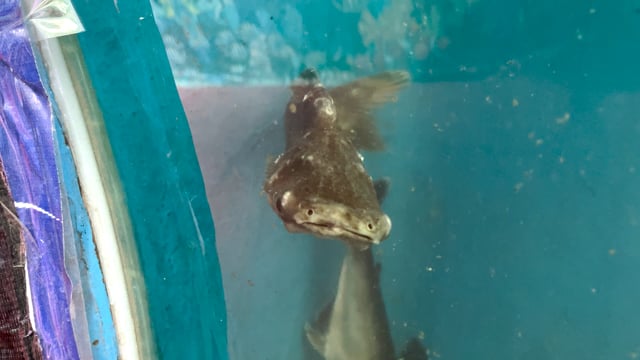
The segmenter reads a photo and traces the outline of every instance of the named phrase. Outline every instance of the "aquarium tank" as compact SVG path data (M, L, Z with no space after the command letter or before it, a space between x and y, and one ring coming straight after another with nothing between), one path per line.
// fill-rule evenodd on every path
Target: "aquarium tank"
M640 74L640 2L636 0L325 0L110 0L9 0L0 6L0 247L0 359L188 359L239 360L640 359Z
M431 359L636 359L640 354L638 304L640 191L638 181L640 161L639 78L636 64L640 58L640 3L633 1L368 0L295 1L159 0L151 2L191 129L215 223L228 315L229 356L233 359L297 359L334 358L316 351L304 332L337 293L344 253L343 242L287 231L263 190L268 163L285 149L285 117L292 92L289 87L304 69L314 68L327 89L387 71L407 71L411 82L373 113L385 150L362 152L366 169L373 179L387 178L389 191L381 205L394 224L388 238L371 249L379 268L379 284L397 357L411 339L418 339ZM326 350L336 333L343 334L328 325Z

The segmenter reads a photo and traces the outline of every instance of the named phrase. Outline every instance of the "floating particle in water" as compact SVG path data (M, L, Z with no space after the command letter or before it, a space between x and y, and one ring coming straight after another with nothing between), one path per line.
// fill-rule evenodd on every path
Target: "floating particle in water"
M517 98L513 98L512 101L512 107L517 107L519 106L519 102Z
M451 39L447 36L440 36L436 42L436 46L440 49L443 50L447 48L451 43Z
M514 185L514 192L519 193L523 187L524 185L524 183L523 182L519 182Z
M422 41L415 44L414 43L413 50L413 57L418 60L424 60L428 57L430 50L430 43L429 45L426 41Z
M532 177L534 172L534 169L530 169L523 172L523 177L528 180L531 180Z
M560 117L556 118L555 122L559 125L563 125L567 123L569 121L571 116L570 115L568 112L566 112Z
M611 256L612 256L616 255L616 251L617 252L615 248L612 248L608 250L608 254Z

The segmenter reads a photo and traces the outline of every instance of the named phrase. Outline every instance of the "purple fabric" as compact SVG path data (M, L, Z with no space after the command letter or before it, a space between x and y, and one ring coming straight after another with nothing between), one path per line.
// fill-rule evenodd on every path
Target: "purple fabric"
M0 0L0 153L19 216L31 235L25 234L30 285L34 309L36 330L40 336L45 359L79 359L73 335L69 310L71 286L64 268L60 195L59 183L53 144L53 128L51 112L47 96L38 75L27 32L21 21L21 14L18 0Z

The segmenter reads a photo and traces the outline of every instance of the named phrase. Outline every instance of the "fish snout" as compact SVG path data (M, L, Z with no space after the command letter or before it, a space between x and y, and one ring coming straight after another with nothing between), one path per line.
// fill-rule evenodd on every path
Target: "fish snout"
M374 221L368 222L366 226L374 243L378 244L389 236L391 231L392 225L391 219L388 215L383 213Z
M298 212L295 217L297 222L324 233L325 235L332 234L337 237L368 242L378 244L389 236L391 229L391 220L388 215L381 213L367 213L360 210L356 210L340 204L330 204L306 203L299 207Z

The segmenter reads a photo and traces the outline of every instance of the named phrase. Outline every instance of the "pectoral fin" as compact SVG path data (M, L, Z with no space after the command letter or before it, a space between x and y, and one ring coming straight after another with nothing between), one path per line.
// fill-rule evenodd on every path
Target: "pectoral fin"
M318 315L314 324L312 325L308 323L305 324L305 332L308 340L314 349L323 355L326 341L326 335L328 331L333 310L334 299L325 306L323 308Z
M324 352L326 341L326 334L312 327L309 323L305 323L305 330L306 336L309 342L316 351L321 354L324 354Z
M398 91L407 85L411 79L407 71L388 71L376 75L356 80L330 90L330 94L334 100L339 120L339 127L351 136L353 144L360 149L375 151L384 149L384 143L380 135L371 112L375 109L389 102L395 101Z

